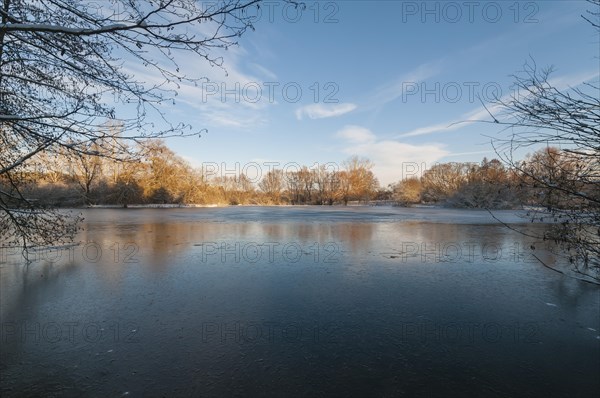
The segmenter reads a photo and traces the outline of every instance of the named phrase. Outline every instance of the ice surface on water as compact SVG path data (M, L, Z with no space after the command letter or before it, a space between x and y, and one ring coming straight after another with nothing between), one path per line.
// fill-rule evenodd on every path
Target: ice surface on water
M504 396L590 396L600 388L598 375L598 287L559 275L527 257L530 239L498 224L487 212L443 209L356 207L234 207L202 209L86 209L84 231L77 237L83 244L70 248L57 262L37 261L24 268L16 254L0 267L0 314L3 330L0 360L2 396L70 395L91 396L262 396L332 396L435 396L451 390L455 395ZM269 243L289 246L291 256L276 250L272 261L265 255L253 263L243 247ZM555 268L561 263L537 244L536 255ZM512 223L523 221L512 212L496 212L497 217ZM103 251L97 259L92 242ZM526 223L515 227L544 228Z

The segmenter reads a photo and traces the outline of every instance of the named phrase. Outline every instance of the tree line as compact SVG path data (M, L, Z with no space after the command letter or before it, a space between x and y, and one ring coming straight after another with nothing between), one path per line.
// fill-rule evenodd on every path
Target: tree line
M258 178L251 178L244 173L223 175L192 166L170 149L160 140L145 140L135 150L136 156L126 160L112 158L111 146L97 141L85 152L74 155L68 151L45 152L38 154L15 176L23 194L42 205L57 207L73 207L89 205L175 204L220 205L346 205L350 202L365 204L382 201L403 206L418 204L433 204L464 208L508 209L524 205L568 208L575 204L565 198L556 187L577 184L577 191L592 193L597 187L597 181L581 179L581 175L589 175L594 166L583 157L577 160L565 152L553 147L542 148L528 156L514 167L508 167L497 159L483 159L481 163L455 162L435 164L418 176L410 177L382 188L373 172L374 164L369 159L353 156L339 165L332 163L311 166L299 166L292 170L272 169ZM2 177L0 184L3 190L10 192L11 184Z
M600 180L600 172L598 162L587 154L576 155L569 150L562 150L556 147L548 146L537 150L520 161L515 161L509 165L497 159L483 159L481 163L462 163L458 162L437 164L425 171L421 177L410 177L393 186L394 198L398 203L407 205L419 203L443 203L451 207L468 208L506 209L524 206L568 209L581 208L585 197L598 199L598 184ZM566 193L577 190L580 199L575 200Z
M196 204L200 205L275 204L308 204L321 205L348 204L351 200L366 203L373 199L379 185L372 170L373 162L354 156L338 165L331 163L316 167L300 166L292 170L271 169L258 180L242 173L231 175L215 175L209 170L194 167L167 147L163 141L154 139L140 142L134 150L128 152L137 154L128 159L114 158L111 154L110 146L98 140L83 152L74 154L68 151L46 151L35 156L18 173L11 176L12 183L4 176L0 176L0 188L10 194L13 185L20 186L20 194L41 205L55 207L75 207L85 205L120 205L126 207L132 204Z

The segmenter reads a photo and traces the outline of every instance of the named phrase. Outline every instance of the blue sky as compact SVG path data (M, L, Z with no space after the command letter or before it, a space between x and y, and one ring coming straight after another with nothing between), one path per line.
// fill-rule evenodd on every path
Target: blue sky
M279 2L263 8L254 31L248 31L239 41L240 45L223 53L227 73L191 57L180 59L185 72L192 76L208 76L213 83L199 87L183 86L174 106L168 108L170 120L186 122L209 131L201 137L169 139L168 145L195 166L212 161L233 170L236 164L275 162L306 164L340 162L354 154L370 158L375 164L375 172L383 185L400 180L408 162L428 165L448 161L475 161L495 156L486 135L498 134L497 126L480 123L465 123L448 127L454 122L476 119L490 119L475 95L490 99L496 89L503 95L510 94L511 74L517 72L530 57L541 67L553 65L557 70L553 75L559 85L572 86L599 78L599 35L579 16L592 6L584 1L527 1L472 2L472 9L464 2L343 1L331 2L306 2L307 8L299 16ZM256 86L263 90L257 100ZM222 97L222 88L232 91ZM237 102L233 91L241 97Z

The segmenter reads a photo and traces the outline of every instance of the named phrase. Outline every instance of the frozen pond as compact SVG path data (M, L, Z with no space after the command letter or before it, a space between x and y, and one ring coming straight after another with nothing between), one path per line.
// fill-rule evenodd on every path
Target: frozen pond
M5 396L247 396L488 396L592 396L600 390L600 288L550 271L537 258L554 267L565 267L540 244L499 224L487 212L423 208L359 207L232 207L185 209L85 209L84 231L77 237L83 244L38 252L27 268L19 256L4 248L0 261L1 371L0 395ZM497 217L517 227L538 232L543 226L527 224L512 212L496 212Z

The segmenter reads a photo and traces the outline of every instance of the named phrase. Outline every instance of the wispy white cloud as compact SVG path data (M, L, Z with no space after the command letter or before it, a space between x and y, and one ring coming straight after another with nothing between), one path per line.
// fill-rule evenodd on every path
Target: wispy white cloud
M368 97L365 107L367 109L375 109L380 108L386 104L395 100L401 97L408 85L409 85L421 82L438 74L441 69L440 65L441 61L430 63L426 63L421 65L409 72L392 81L385 83L374 90Z
M361 126L346 126L334 135L344 141L342 151L349 155L357 155L366 157L373 161L375 165L373 171L383 186L397 181L404 177L404 172L410 170L416 171L428 167L449 154L442 144L431 144L413 145L394 140L379 140L373 132Z
M441 131L450 131L455 130L462 127L456 120L454 121L448 122L429 125L424 127L417 128L405 133L398 135L397 138L409 137L429 134Z
M584 83L593 81L598 82L598 79L600 79L600 73L597 69L593 71L588 71L574 74L552 77L549 79L549 83L555 87L560 90L577 87Z
M273 72L265 67L256 63L250 63L249 66L251 68L260 75L272 81L276 80L277 79L277 75Z
M363 144L376 141L376 137L370 130L359 126L350 125L345 127L341 130L336 133L336 137L343 139L353 144Z
M447 154L445 157L453 157L464 156L473 155L488 154L492 154L496 153L492 150L482 150L484 151L480 151L460 152L456 152Z
M459 117L455 119L440 123L433 124L418 128L396 136L398 138L410 137L424 135L441 132L447 132L457 130L473 123L488 121L493 121L492 115L497 119L501 118L502 105L494 104L490 104L485 106L481 106L473 110L463 114ZM549 79L550 84L560 90L576 87L586 82L599 79L599 75L597 71L589 71L589 72L567 75ZM505 102L510 100L511 95L522 95L519 93L511 93L503 96L500 100Z
M197 128L226 127L233 128L244 128L260 126L267 123L266 109L275 103L270 101L263 82L277 78L273 72L256 63L244 64L244 60L248 55L242 47L232 47L226 51L215 49L212 55L223 58L223 68L213 66L190 53L180 53L177 58L180 74L198 80L196 84L185 81L178 83L164 84L165 79L157 69L142 66L135 63L127 64L125 71L144 83L149 87L155 86L176 91L175 106L168 105L167 113L177 114L184 110L188 113L191 107Z
M340 104L334 104L330 105L324 104L313 104L307 105L297 109L295 113L298 120L301 120L305 116L311 119L320 119L340 116L347 113L351 112L357 108L356 104L350 103L342 103Z
M301 120L305 117L312 119L319 119L337 117L348 113L358 109L370 111L379 109L386 104L395 100L401 97L408 86L413 84L418 83L439 73L441 69L439 65L442 61L437 62L422 64L410 72L406 73L394 80L381 85L373 90L366 96L367 100L362 104L349 103L333 104L311 104L298 108L295 113L297 119Z

